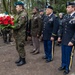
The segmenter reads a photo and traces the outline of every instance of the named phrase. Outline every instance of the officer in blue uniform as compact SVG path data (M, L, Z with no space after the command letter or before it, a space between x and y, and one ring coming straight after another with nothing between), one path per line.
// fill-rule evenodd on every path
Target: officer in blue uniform
M46 9L46 17L44 19L43 34L44 45L45 57L42 58L47 60L45 61L48 62L49 62L53 60L54 47L54 43L56 36L57 38L57 33L59 25L59 21L58 20L53 13L53 7L51 6L47 6Z
M59 29L59 35L58 40L59 42L62 41L61 51L62 53L62 61L61 59L62 63L61 61L61 67L59 67L59 69L60 71L65 70L64 73L64 74L68 74L70 71L70 69L72 65L72 59L74 51L75 39L75 3L73 2L68 2L67 5L67 9L66 7L67 13L67 15L65 15L62 21L62 27L63 28Z

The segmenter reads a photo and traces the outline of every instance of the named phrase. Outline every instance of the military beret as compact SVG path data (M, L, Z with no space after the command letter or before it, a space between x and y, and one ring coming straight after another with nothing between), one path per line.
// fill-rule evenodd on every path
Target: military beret
M66 5L67 6L71 5L75 6L75 2L67 2Z
M15 1L14 6L19 5L24 5L24 3L20 1L17 2L16 3Z
M6 12L5 11L5 15L8 15L10 13Z
M53 10L53 7L51 6L47 6L45 7Z

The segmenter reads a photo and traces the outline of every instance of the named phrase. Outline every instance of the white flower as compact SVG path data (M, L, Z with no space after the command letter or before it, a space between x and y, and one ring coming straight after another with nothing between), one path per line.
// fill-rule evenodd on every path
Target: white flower
M0 14L0 18L1 17L5 16L5 14Z

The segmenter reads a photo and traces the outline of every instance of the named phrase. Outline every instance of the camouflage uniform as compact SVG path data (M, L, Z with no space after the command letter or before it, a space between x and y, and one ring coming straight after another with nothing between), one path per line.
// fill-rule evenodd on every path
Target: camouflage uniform
M18 13L17 24L16 28L14 30L14 34L16 45L16 50L18 51L19 55L21 58L25 58L25 52L24 48L25 38L25 34L27 21L27 14L25 10L21 11Z

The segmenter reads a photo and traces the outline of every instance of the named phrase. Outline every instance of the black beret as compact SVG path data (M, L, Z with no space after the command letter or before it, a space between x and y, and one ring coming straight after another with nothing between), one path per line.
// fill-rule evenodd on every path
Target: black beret
M14 6L19 5L24 5L24 3L20 1L17 2L16 3L15 1Z
M47 6L45 7L53 10L53 7L51 6Z
M75 6L75 2L67 2L66 5L67 6L71 5Z

